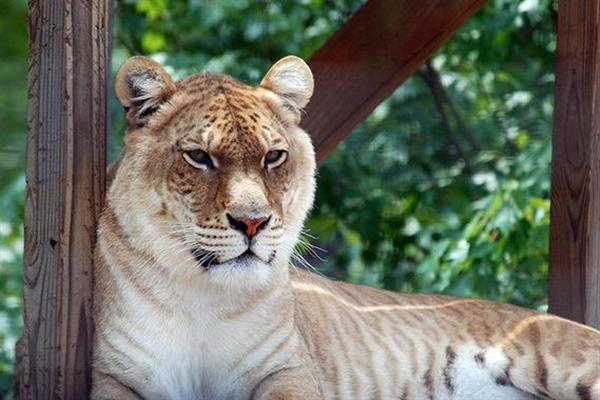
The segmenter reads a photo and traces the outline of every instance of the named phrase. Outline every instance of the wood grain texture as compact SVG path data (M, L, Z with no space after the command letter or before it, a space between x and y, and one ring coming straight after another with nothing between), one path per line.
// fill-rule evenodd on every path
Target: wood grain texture
M306 117L302 125L312 136L316 149L317 159L320 160L351 132L354 127L364 120L375 107L386 98L428 58L483 4L485 0L369 0L310 58L309 63L315 77L315 93L307 109Z
M91 305L92 297L92 251L95 240L95 223L102 206L105 190L107 110L107 80L109 76L109 0L29 0L29 28L28 123L24 274L24 318L25 330L21 349L18 382L18 396L22 399L81 399L87 397L89 388L89 368L92 333Z
M595 0L559 0L558 25L552 165L551 220L549 290L549 304L550 312L600 328L600 111L600 3Z

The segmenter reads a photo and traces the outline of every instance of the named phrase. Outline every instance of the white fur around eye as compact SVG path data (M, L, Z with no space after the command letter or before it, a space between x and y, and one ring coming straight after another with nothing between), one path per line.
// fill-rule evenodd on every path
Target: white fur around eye
M195 160L187 151L183 153L183 157L185 161L193 167L197 169L207 170L215 167L215 165L214 161L211 156L207 154L209 153L202 152L204 153L206 158L206 162L200 162L196 160Z
M270 170L277 167L281 165L286 161L288 156L288 152L284 150L273 150L271 151L270 151L265 155L263 163L265 168L268 170ZM272 161L271 160L270 162L268 157L271 152L276 152L279 156L278 158Z

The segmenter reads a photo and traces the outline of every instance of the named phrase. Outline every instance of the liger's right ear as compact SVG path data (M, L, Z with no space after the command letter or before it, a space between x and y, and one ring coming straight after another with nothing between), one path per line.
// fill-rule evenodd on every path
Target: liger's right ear
M139 127L144 126L151 117L160 107L164 103L175 93L176 87L170 75L156 62L146 57L140 56L135 56L128 59L121 67L118 72L116 77L115 88L116 94L121 104L125 108L129 127Z
M314 81L312 73L308 65L301 59L295 56L288 56L281 59L272 66L262 80L260 86L273 92L278 95L283 101L284 106L290 111L292 116L296 123L300 122L301 111L308 103L313 93L314 87Z

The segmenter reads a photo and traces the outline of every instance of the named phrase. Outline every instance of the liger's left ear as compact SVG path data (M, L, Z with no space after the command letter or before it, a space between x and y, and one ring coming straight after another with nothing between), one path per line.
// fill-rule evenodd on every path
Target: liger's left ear
M286 56L274 64L269 70L260 83L261 87L268 89L282 97L286 105L294 111L298 112L307 105L313 93L314 85L313 76L311 71L307 64L300 58L295 56Z
M152 116L176 91L176 86L169 74L157 63L149 58L141 56L134 56L127 60L121 67L116 75L115 89L118 99L125 109L130 127L136 127L143 126Z

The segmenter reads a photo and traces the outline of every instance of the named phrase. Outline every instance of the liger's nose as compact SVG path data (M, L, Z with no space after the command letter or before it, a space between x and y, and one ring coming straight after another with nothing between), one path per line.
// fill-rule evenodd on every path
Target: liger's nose
M231 227L243 233L250 239L267 226L272 216L265 217L253 218L240 217L236 218L230 214L226 215Z

